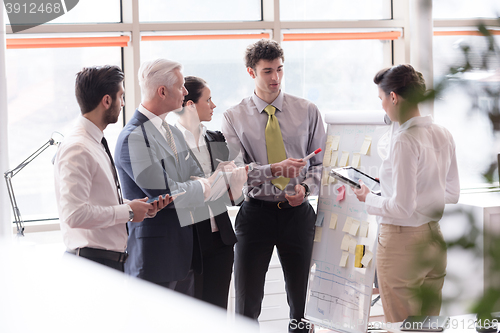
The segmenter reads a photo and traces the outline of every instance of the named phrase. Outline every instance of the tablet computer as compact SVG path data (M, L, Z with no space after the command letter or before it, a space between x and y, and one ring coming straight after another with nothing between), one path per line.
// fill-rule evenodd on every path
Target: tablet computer
M359 180L362 180L366 186L370 189L372 193L380 196L381 194L380 182L374 178L368 175L353 167L341 167L343 168L332 169L329 175L348 185L360 189Z
M170 196L175 199L177 197L186 193L186 191L185 189L181 189L181 190L171 192ZM159 200L159 196L156 196L156 197L148 199L147 202L147 203L151 203L157 200ZM163 194L162 198L164 196Z

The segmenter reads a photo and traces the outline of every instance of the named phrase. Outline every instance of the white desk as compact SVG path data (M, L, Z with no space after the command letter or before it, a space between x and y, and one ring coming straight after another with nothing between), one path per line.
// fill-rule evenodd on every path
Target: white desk
M447 205L444 215L440 223L445 240L450 241L464 235L470 235L472 229L476 229L478 233L476 240L476 251L466 250L457 247L448 249L448 258L447 273L443 290L443 300L442 315L458 315L470 312L472 304L483 295L484 291L494 283L498 283L500 279L492 274L490 258L487 254L496 238L500 237L500 193L495 191L490 193L468 193L462 194L458 205ZM493 309L499 312L500 309Z
M60 253L57 257L44 251L35 245L17 245L7 246L0 241L0 332L18 333L35 332L65 333L114 332L132 333L143 332L199 332L256 333L260 331L255 323L240 317L228 319L225 311L210 305L159 286L129 276L85 259Z

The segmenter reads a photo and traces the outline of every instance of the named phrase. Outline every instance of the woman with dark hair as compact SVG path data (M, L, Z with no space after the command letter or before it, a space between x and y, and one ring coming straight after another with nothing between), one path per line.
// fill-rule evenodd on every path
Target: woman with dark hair
M198 238L202 252L202 261L203 273L195 275L195 296L200 299L223 308L227 308L228 295L234 258L234 245L237 241L227 210L226 206L243 201L242 188L247 179L247 172L245 167L237 168L233 162L226 162L222 168L226 171L231 171L229 183L229 194L214 201L208 202L206 207L195 211L197 220L203 221L195 224ZM213 110L216 106L211 99L211 90L203 79L192 76L187 76L184 85L188 92L184 99L183 109L178 113L179 117L176 126L182 133L196 161L207 178L218 168L220 161L228 161L229 151L223 135L220 131L210 131L200 122L212 120Z
M374 81L378 86L383 108L391 120L400 124L400 128L393 134L388 155L383 161L380 170L381 196L373 195L365 185L354 191L358 199L364 202L368 213L377 216L380 224L376 262L379 288L384 310L385 320L389 322L403 321L408 315L439 315L441 304L441 292L446 272L446 248L438 222L442 216L445 204L458 202L460 190L454 140L448 130L433 123L432 116L421 116L418 105L424 98L426 89L422 74L409 65L399 65L391 68L383 69L376 74Z

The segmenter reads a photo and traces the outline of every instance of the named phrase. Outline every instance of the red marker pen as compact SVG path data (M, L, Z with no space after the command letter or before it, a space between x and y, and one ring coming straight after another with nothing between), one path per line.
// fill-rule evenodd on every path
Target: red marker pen
M320 148L319 148L312 153L308 155L301 160L306 161L308 160L323 150Z

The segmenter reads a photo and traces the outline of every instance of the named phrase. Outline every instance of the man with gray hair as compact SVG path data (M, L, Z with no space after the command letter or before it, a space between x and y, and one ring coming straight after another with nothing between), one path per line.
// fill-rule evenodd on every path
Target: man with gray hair
M164 59L159 59L141 64L139 71L139 81L143 100L131 119L119 135L115 153L116 165L122 183L124 196L129 199L147 197L151 198L166 194L173 195L187 193L177 197L174 202L158 213L155 217L136 224L129 223L128 261L125 267L126 273L149 281L188 295L194 296L194 271L200 271L200 251L194 227L193 207L201 207L210 196L213 179L198 178L204 175L195 162L180 131L176 127L168 125L164 119L169 112L181 110L184 97L187 93L180 63Z

